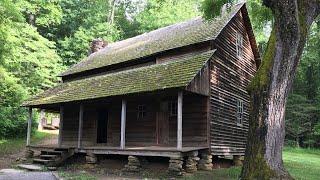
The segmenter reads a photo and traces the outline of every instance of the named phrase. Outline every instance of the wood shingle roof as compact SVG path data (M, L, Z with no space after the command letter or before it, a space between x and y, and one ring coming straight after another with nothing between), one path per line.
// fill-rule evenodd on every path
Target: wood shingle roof
M64 76L103 67L141 58L172 49L215 39L219 35L222 30L241 8L245 3L240 3L232 7L230 11L212 20L207 21L199 17L188 21L176 24L162 28L131 38L110 44L102 50L92 54L60 75L60 76Z
M192 55L176 60L161 64L157 64L108 74L69 82L62 83L24 102L21 106L34 106L48 104L85 100L112 96L123 95L142 92L148 92L172 88L186 87L200 71L205 64L211 57L215 50L213 50L197 55Z

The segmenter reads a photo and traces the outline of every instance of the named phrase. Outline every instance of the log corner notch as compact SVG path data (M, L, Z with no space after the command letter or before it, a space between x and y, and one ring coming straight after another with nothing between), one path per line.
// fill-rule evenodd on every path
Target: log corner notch
M262 63L252 81L248 87L248 91L250 95L250 103L249 126L248 139L246 151L245 162L241 174L241 179L293 179L283 166L282 156L282 152L285 134L284 130L285 126L284 118L286 101L293 82L297 66L299 62L306 40L310 27L320 11L320 0L303 1L295 0L263 0L263 4L272 10L274 18L274 24L263 59Z

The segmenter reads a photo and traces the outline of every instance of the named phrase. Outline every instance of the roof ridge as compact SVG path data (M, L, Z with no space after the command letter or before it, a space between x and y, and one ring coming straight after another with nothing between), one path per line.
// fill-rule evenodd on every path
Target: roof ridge
M178 48L184 47L188 45L194 44L214 39L219 35L224 28L239 11L245 3L244 2L234 5L228 13L219 16L206 22L203 17L196 17L189 20L167 26L130 38L112 43L106 47L95 53L90 55L61 74L59 76L64 76L91 70L94 69L124 62L149 56L165 51Z

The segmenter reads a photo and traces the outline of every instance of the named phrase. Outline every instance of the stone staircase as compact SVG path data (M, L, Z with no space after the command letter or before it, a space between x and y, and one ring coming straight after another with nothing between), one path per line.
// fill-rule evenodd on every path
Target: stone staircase
M58 166L64 162L65 160L74 155L74 149L68 148L56 148L52 150L42 150L40 156L37 158L33 159L33 163L42 164L46 166Z

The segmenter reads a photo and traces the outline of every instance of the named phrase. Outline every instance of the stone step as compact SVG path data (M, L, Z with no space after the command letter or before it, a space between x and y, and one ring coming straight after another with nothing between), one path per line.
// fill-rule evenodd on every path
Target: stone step
M54 159L58 157L58 155L44 154L40 155L40 158L43 159Z
M38 165L28 164L18 164L17 167L21 169L24 169L30 171L42 171L43 169L43 167Z
M58 151L63 151L68 152L69 150L69 148L56 148L53 150Z
M44 151L45 150L41 151L41 155L61 155L66 152L63 151L59 151L53 150L55 151L48 151L46 150Z
M33 160L34 163L47 164L55 161L52 160L40 159L33 159Z

